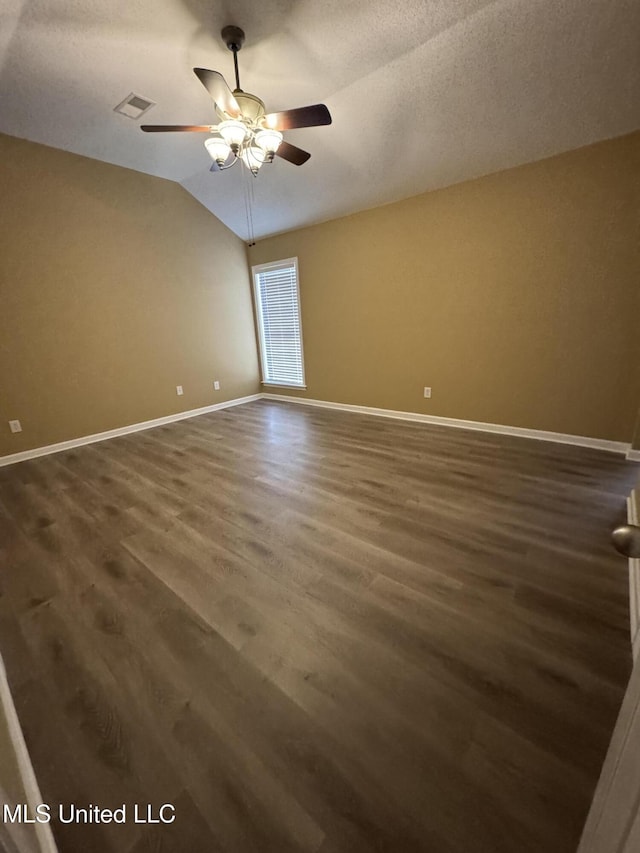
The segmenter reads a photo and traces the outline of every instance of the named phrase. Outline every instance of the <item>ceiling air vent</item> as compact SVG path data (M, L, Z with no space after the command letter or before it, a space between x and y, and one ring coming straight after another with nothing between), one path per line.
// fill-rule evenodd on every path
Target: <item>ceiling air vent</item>
M123 101L114 108L115 111L133 119L138 119L156 104L152 101L134 93L130 93Z

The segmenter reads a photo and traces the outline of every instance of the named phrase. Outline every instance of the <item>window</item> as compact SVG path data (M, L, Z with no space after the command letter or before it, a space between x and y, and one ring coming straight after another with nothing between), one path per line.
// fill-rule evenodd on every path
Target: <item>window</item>
M260 346L263 383L295 387L305 387L297 264L296 257L286 260L252 267Z

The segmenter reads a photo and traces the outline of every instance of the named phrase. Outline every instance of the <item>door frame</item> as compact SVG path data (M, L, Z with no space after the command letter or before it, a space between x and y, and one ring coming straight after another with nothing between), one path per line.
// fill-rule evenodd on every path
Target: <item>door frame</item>
M577 853L636 853L640 848L640 607L640 559L629 559L629 575L631 642L634 665L585 825ZM628 523L638 525L640 504L640 487L632 492L627 501Z

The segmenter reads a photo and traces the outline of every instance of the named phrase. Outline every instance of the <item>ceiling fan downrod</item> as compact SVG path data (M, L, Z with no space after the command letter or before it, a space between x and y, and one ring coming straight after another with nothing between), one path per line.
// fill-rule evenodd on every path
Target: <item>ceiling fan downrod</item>
M233 53L236 84L236 91L241 91L237 54L242 47L245 39L245 33L241 28L230 25L224 27L221 32L221 36L227 46Z

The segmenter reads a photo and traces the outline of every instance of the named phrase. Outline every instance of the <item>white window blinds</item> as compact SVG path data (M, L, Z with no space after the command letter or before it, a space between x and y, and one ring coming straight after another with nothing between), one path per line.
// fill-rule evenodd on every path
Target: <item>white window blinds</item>
M254 283L261 352L263 382L269 384L305 387L297 267L297 259L293 258L276 263L261 265L253 268Z

